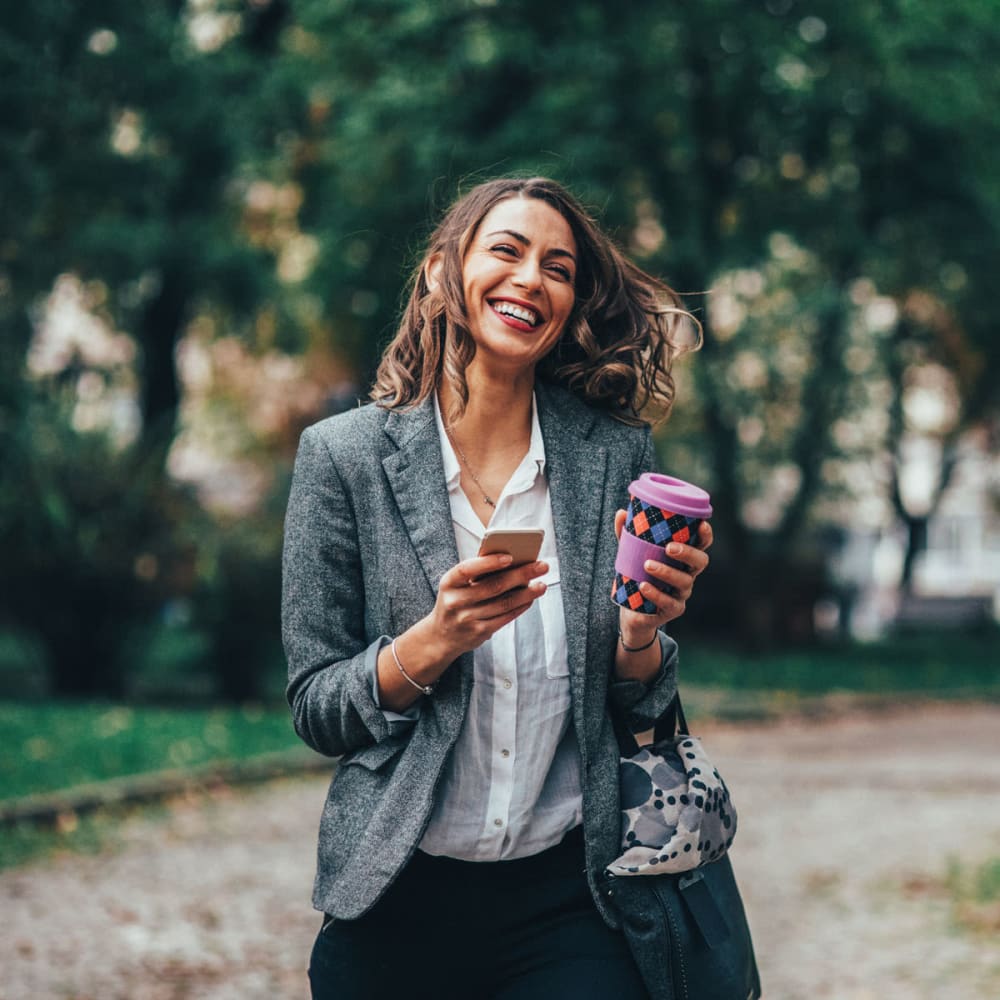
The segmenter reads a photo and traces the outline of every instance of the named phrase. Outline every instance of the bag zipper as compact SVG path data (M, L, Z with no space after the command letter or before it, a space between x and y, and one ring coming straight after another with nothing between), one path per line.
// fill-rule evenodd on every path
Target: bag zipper
M676 915L668 899L654 889L654 894L667 918L669 945L670 952L674 960L671 964L670 975L671 984L676 994L678 986L677 979L674 973L674 968L679 969L680 975L680 1000L690 1000L683 954L679 944L680 937Z

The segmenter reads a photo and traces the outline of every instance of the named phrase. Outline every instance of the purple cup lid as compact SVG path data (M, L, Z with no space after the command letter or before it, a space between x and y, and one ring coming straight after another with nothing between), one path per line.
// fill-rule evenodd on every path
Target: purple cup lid
M681 479L655 473L643 473L639 479L631 483L629 489L630 494L653 506L689 517L706 519L711 518L713 512L709 495L706 491Z

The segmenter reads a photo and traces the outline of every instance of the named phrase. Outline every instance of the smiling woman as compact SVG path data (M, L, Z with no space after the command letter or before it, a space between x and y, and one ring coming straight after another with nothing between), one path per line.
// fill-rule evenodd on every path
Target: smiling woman
M568 222L550 205L537 199L518 197L498 202L481 221L465 255L462 277L468 332L477 349L467 371L467 379L482 367L505 371L511 378L533 380L535 367L559 339L575 304L576 242ZM441 254L430 259L428 271L429 284L438 285L444 262Z
M711 528L668 562L650 562L652 615L619 608L608 599L627 485L653 465L652 434L642 415L647 402L667 410L674 393L670 370L684 313L674 292L631 264L563 188L547 179L500 179L474 188L448 210L417 269L399 330L383 357L369 405L307 428L300 445L286 523L283 620L289 667L288 695L298 733L318 751L343 758L324 809L313 903L325 916L309 964L313 996L366 1000L394 996L527 998L571 995L581 1000L645 994L636 966L599 886L600 875L619 851L618 754L611 716L638 731L650 729L674 701L676 646L660 628L683 613L697 576L707 567ZM537 561L516 564L509 553L479 554L486 530L532 529L543 540Z
M606 410L625 422L640 423L640 413L649 419L649 406L665 414L674 395L670 368L677 353L698 346L690 331L698 325L682 307L677 293L630 262L565 189L546 178L504 178L476 186L453 206L432 235L425 256L412 274L410 295L398 333L385 352L372 393L374 401L391 408L416 405L428 398L442 381L451 384L460 410L468 396L464 371L476 352L466 313L464 270L476 238L490 236L494 253L523 256L528 235L513 225L510 233L487 219L495 208L531 205L550 208L570 232L565 246L555 246L548 269L564 272L573 294L573 306L555 350L541 360L539 374L570 389L590 405Z

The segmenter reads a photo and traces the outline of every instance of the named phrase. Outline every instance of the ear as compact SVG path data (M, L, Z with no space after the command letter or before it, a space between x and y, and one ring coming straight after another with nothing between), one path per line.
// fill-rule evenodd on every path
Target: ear
M430 255L424 267L424 279L429 290L433 292L437 290L439 286L443 269L443 255L439 252Z

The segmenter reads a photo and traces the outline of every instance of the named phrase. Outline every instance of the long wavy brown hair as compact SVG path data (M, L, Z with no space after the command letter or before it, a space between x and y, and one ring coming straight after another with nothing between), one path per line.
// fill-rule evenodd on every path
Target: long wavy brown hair
M385 408L407 408L423 402L445 379L453 389L461 409L448 415L449 423L461 416L469 396L464 373L477 348L468 330L461 272L466 252L483 218L499 202L515 197L539 199L557 210L571 227L578 249L574 307L559 340L539 365L536 374L569 390L588 404L603 409L627 423L639 424L649 403L656 410L655 419L664 419L675 396L671 367L676 354L697 344L685 344L680 334L681 326L694 327L700 340L698 324L683 307L677 293L630 262L569 192L551 179L500 178L477 185L453 204L430 238L424 256L410 278L408 300L397 333L383 355L370 398ZM428 262L437 256L441 262L438 280L431 289L427 275Z

